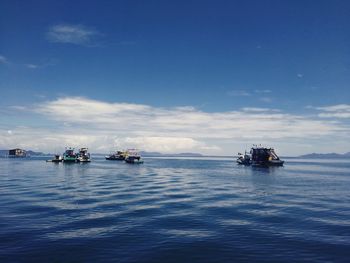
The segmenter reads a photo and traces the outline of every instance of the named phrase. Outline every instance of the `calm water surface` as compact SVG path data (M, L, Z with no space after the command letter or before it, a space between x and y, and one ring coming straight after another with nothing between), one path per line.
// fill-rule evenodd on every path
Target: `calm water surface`
M147 158L143 165L132 165L121 162L96 159L90 164L62 164L47 163L38 158L21 159L0 159L0 262L95 262L99 261L124 262L321 262L349 262L350 256L350 160L309 160L287 159L285 167L262 169L238 166L230 159L210 158L184 159Z

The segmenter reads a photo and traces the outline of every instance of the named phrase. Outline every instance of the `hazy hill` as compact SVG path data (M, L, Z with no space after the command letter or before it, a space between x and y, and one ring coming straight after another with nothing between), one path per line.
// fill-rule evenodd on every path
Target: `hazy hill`
M300 156L298 157L303 158L350 158L350 152L342 154L336 153L323 153L325 154L317 153L313 153Z

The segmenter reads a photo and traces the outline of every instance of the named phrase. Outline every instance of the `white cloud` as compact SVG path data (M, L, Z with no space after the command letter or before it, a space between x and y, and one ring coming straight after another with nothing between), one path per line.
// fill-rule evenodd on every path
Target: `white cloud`
M127 137L121 141L119 140L120 144L124 149L129 147L134 148L139 148L143 149L147 151L153 151L166 153L170 153L186 151L196 151L199 149L208 147L205 144L191 138L167 137L146 137L143 136L139 137Z
M254 94L257 96L265 94L268 94L272 92L272 90L268 89L256 89L252 91L242 89L238 89L236 90L231 90L227 92L227 95L237 97L246 97L253 96ZM266 98L262 98L263 102Z
M256 89L255 92L256 93L260 94L261 93L265 94L263 93L267 94L265 93L270 93L273 91L269 89L261 89L263 90Z
M245 107L241 109L241 110L249 112L249 111L252 112L269 112L271 111L276 112L280 112L280 110L276 109L265 108L249 107Z
M251 96L251 93L245 90L231 90L226 93L230 96L240 97L243 96Z
M67 43L79 45L89 45L93 44L94 39L99 33L94 29L81 25L77 25L59 24L60 25L55 25L51 27L47 33L47 37L49 41L57 43Z
M25 66L30 69L36 69L40 66L33 64L26 64Z
M16 105L12 106L9 106L9 108L15 110L20 111L24 111L28 110L26 106Z
M350 105L346 104L340 104L336 105L320 107L314 107L310 106L307 108L317 109L315 110L323 111L317 115L320 117L325 118L350 118Z
M299 78L303 78L304 75L300 73L298 73L297 76Z
M324 142L330 138L344 138L348 141L349 127L340 123L298 115L285 113L277 109L259 108L243 108L238 110L222 112L205 112L192 107L183 107L163 108L140 104L104 102L80 97L67 97L45 102L34 106L34 111L51 124L43 126L49 128L21 127L5 127L0 138L0 147L15 145L25 148L31 148L37 150L53 151L56 147L73 146L89 146L93 152L107 152L117 147L127 148L134 147L142 150L172 153L181 152L199 152L209 154L228 154L230 150L237 152L231 148L238 144L243 145L255 143L265 143L276 147L276 142L283 143L291 148L311 140ZM11 137L7 132L10 128L13 132Z

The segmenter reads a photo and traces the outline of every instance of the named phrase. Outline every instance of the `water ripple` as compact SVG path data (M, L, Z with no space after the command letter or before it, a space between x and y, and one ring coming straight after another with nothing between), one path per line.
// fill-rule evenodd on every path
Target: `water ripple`
M0 262L7 262L71 262L94 262L98 261L125 262L291 262L347 262L350 255L350 162L346 160L338 161L302 160L288 159L284 168L262 169L238 166L230 159L207 158L181 159L147 158L145 163L139 166L127 165L121 162L110 162L97 158L92 163L85 165L70 165L46 163L42 160L33 158L24 160L0 159Z

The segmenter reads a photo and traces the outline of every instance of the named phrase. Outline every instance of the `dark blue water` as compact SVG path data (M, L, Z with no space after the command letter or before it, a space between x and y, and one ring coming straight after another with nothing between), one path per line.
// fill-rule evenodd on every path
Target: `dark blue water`
M285 167L265 169L237 166L231 159L146 159L143 165L134 165L98 159L89 164L61 164L47 163L40 159L0 159L0 262L213 262L350 262L350 160L307 160L287 159Z

